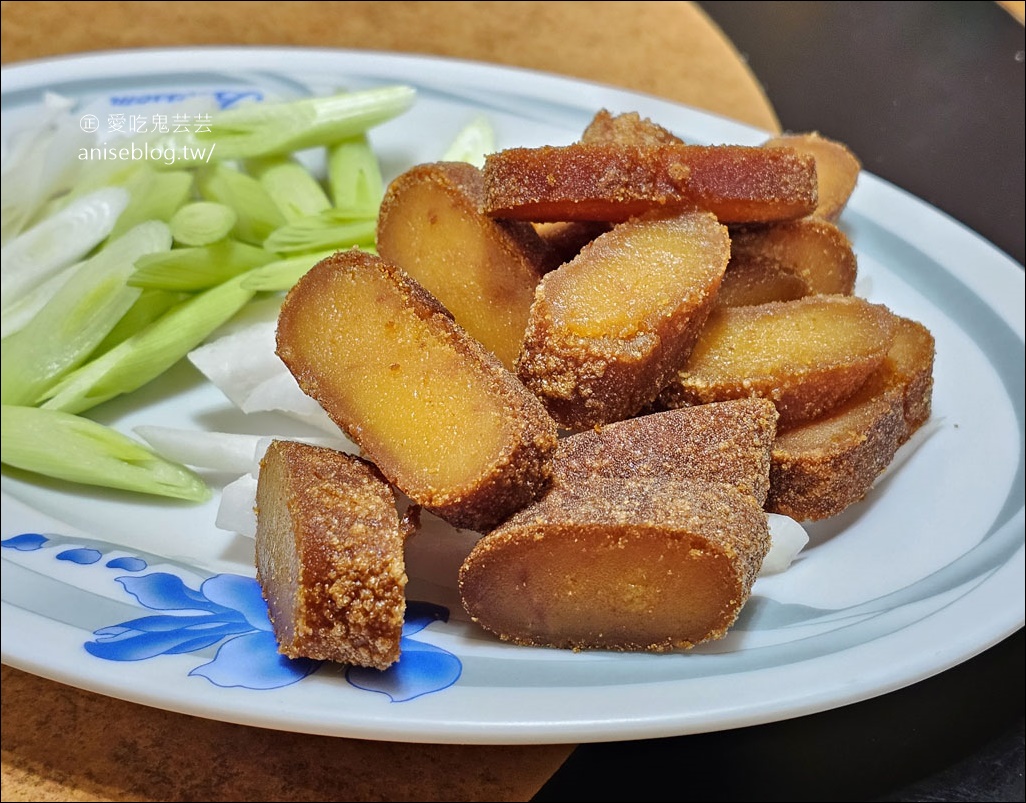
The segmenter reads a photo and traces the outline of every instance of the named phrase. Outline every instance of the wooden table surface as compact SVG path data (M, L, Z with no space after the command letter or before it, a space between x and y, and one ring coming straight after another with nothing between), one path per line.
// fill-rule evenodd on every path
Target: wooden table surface
M130 48L208 45L288 45L424 53L530 68L625 87L711 111L769 130L780 130L775 112L734 47L694 4L683 2L286 2L6 2L1 3L3 64L67 54ZM99 696L4 666L2 672L2 797L4 801L181 800L528 800L572 752L573 745L503 746L401 744L293 734L200 719Z

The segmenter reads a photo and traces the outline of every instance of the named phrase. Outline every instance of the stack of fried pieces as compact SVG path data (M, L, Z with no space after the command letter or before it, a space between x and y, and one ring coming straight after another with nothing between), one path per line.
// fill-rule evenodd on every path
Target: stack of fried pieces
M812 133L777 137L759 146L691 145L640 115L600 112L571 146L507 149L488 156L483 167L447 162L417 165L390 183L379 214L377 256L353 250L321 261L288 293L278 321L278 353L303 388L361 449L360 457L309 446L275 443L264 462L258 492L257 567L282 652L385 668L398 658L404 599L403 539L415 526L396 514L394 489L449 524L481 533L457 578L465 609L480 625L510 642L576 649L672 651L723 637L746 602L770 543L766 512L812 521L835 515L864 497L897 450L930 415L934 343L926 327L855 295L856 256L837 220L854 188L861 166L844 145Z

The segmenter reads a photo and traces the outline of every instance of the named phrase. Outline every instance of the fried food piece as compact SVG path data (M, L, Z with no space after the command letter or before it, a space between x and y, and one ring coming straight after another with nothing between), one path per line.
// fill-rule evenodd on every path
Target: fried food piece
M666 408L752 396L772 399L781 415L777 425L781 431L821 415L852 395L882 363L894 336L897 316L885 307L854 296L814 295L791 301L736 307L716 306L709 318L684 366L658 397Z
M604 108L596 114L583 133L580 142L587 144L606 144L636 146L684 143L668 130L635 112L613 115ZM533 224L537 232L548 247L549 255L547 262L548 269L553 269L569 261L578 254L583 247L597 236L609 230L610 224L603 221L540 221Z
M400 266L437 298L464 329L497 355L508 370L512 368L520 346L536 284L543 272L548 248L530 225L521 221L497 221L480 212L484 194L483 180L479 169L467 163L440 162L415 166L392 181L384 196L378 217L377 250L381 257Z
M487 350L455 323L441 304L404 271L382 259L353 249L318 262L288 293L278 319L277 352L302 387L381 470L385 477L414 501L457 527L485 531L534 498L547 485L558 429L536 398Z
M766 303L772 301L786 301L798 299L811 293L808 283L798 275L775 260L759 256L753 256L746 259L732 259L728 266L716 298L717 304L728 306L742 306Z
M486 195L484 211L494 217L538 222L571 221L623 222L632 217L663 208L680 209L692 206L686 190L690 169L684 162L678 145L649 147L576 143L568 146L546 146L539 148L514 148L487 155L483 169Z
M887 383L901 389L903 409L906 428L901 440L905 441L929 419L932 410L933 368L935 357L935 340L928 328L920 322L900 317L893 342L882 369Z
M883 364L852 398L824 416L779 435L773 445L770 478L771 488L765 507L769 512L782 513L798 520L817 520L835 515L866 496L877 477L891 463L898 448L929 418L932 398L934 343L932 334L920 323L899 316L893 343Z
M768 494L771 447L775 436L778 413L770 400L752 398L727 401L647 414L570 435L561 439L553 463L553 487L571 486L587 477L602 477L618 479L675 478L726 484L754 496L761 505Z
M817 132L782 134L765 142L763 147L788 147L812 155L816 161L819 201L813 214L827 220L836 220L842 212L855 188L861 169L861 163L851 150L843 143L823 137Z
M511 643L562 648L666 652L723 637L746 601L770 543L766 515L753 496L726 485L675 481L664 478L623 479L592 477L551 492L478 541L460 568L459 587L464 606L476 623Z
M684 141L668 130L647 118L641 118L637 112L628 112L614 115L605 109L601 109L595 115L583 133L580 142L587 144L655 145L684 144Z
M610 230L611 224L598 221L563 221L559 222L542 222L531 224L544 245L546 251L543 266L544 272L555 269L568 262L578 255L583 247L600 235Z
M795 274L807 284L810 294L832 294L849 295L853 294L857 273L857 259L850 241L841 229L828 221L809 216L800 220L731 228L731 265L728 270L753 262L766 268L767 261Z
M563 147L515 148L488 155L483 168L486 194L485 211L494 217L537 222L579 220L621 222L653 210L703 209L714 213L724 224L794 219L808 215L818 204L815 159L792 149L737 146L587 144L577 143Z
M295 441L272 441L261 463L257 494L256 568L280 652L292 658L304 657L385 669L399 658L405 603L404 538L392 489L371 464L352 455Z
M546 275L538 287L517 367L518 376L539 398L559 424L568 429L581 429L631 416L649 403L685 360L711 308L729 256L728 232L710 213L693 212L671 217L649 217L618 225L586 246L575 260Z
M770 490L765 507L768 512L785 514L798 521L823 519L835 515L866 496L875 479L890 463L900 443L900 437L905 428L900 396L893 391L877 394L861 393L824 416L780 434L772 455Z

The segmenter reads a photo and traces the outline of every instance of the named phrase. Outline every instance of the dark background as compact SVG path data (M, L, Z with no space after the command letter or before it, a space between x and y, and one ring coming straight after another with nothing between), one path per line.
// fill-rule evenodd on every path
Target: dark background
M733 42L765 89L785 131L817 131L847 144L869 171L924 199L985 237L1020 263L1024 264L1024 119L1024 28L1014 17L992 2L701 2L701 6ZM1024 801L1024 641L1023 630L962 665L900 691L824 713L751 728L664 739L580 745L533 801L918 801Z

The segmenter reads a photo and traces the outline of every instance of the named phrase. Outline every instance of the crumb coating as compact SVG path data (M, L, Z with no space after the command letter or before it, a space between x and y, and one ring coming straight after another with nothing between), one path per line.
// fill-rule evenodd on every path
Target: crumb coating
M818 198L815 158L789 148L764 148L733 145L706 146L678 144L641 145L603 142L502 150L487 157L483 168L485 183L485 211L494 217L533 221L593 220L617 223L650 211L696 209L712 212L723 224L797 219L814 211Z
M357 457L329 449L288 441L273 441L263 460L258 485L256 555L257 573L280 652L292 658L305 657L383 669L398 660L405 605L404 539L392 490L373 466Z
M460 590L467 612L483 627L511 643L559 648L662 652L688 648L725 635L746 602L770 542L766 517L755 498L727 485L687 481L593 477L569 487L558 486L538 502L522 510L477 543L460 568Z
M644 415L567 436L561 440L553 462L553 484L566 486L590 476L629 479L672 477L727 484L744 493L752 494L761 505L765 501L769 488L770 451L774 440L778 415L773 404L768 400L752 398L713 403Z
M539 402L492 354L454 322L446 309L402 269L376 257L356 250L335 254L312 268L288 294L278 320L278 353L306 393L317 400L335 422L395 486L420 505L457 527L485 531L537 496L548 485L557 437L557 426Z

